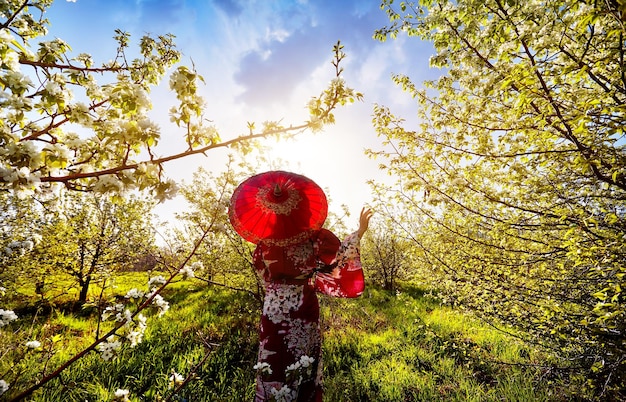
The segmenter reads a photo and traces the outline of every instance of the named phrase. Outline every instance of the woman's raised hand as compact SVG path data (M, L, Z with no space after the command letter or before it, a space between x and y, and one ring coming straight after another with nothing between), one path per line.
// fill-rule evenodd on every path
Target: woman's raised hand
M367 230L369 226L369 222L373 214L373 211L369 208L364 207L361 212L360 217L360 221L358 232L359 239L362 238L362 237Z

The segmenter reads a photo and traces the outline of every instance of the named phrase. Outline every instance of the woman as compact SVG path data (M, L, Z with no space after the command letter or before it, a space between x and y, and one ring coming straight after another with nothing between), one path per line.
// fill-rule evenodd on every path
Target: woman
M359 252L359 242L368 227L372 212L368 208L361 211L359 229L342 242L328 230L321 228L327 214L326 198L321 188L308 178L288 172L272 171L255 176L243 182L233 194L229 215L234 227L244 238L257 244L253 257L255 266L265 285L265 296L260 325L260 341L257 368L256 401L322 401L321 372L321 340L319 322L319 307L316 292L338 297L359 297L365 287Z

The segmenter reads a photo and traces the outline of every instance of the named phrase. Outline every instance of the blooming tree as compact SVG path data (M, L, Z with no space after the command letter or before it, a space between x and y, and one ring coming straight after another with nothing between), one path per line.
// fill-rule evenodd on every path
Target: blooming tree
M76 282L73 288L78 289L78 303L85 304L92 283L105 281L112 273L131 268L139 257L154 252L154 230L152 226L150 210L153 203L135 196L120 198L114 202L106 196L88 193L62 192L51 202L41 204L31 198L21 200L15 196L5 193L0 199L4 200L5 210L2 215L4 227L0 237L0 279L10 291L30 283L36 285L36 293L48 301L68 291L66 284L61 288L55 285L59 274L67 274Z
M201 264L203 269L197 271L201 278L209 283L233 287L236 282L239 290L244 290L253 293L258 299L262 295L262 286L259 282L252 261L252 252L253 248L234 231L228 220L228 204L234 190L239 183L253 172L251 165L245 162L235 163L235 159L231 157L224 172L216 176L202 168L194 173L192 181L187 185L181 186L181 193L189 203L189 208L177 214L177 218L185 225L184 230L177 235L179 239L196 236L204 230L209 223L214 226L200 247L200 251L196 257Z
M38 266L37 273L44 282L46 278L44 271L69 274L75 281L79 290L78 302L82 304L86 302L91 283L101 281L116 272L130 269L140 256L154 252L154 231L151 210L153 203L134 196L124 197L113 202L107 197L95 194L73 193L62 193L56 202L63 204L55 211L41 214L41 240L30 255L30 261Z
M419 124L412 128L388 108L377 106L373 123L388 147L371 154L383 158L383 167L399 180L396 187L381 190L404 206L412 221L396 216L421 254L419 265L430 267L430 277L446 298L467 305L499 325L505 323L530 332L529 342L540 343L565 361L574 362L579 381L594 387L597 395L622 400L626 386L626 310L623 290L626 285L626 173L625 125L626 85L624 1L537 0L533 1L483 0L399 2L388 0L381 2L392 23L375 35L382 40L402 33L432 41L435 51L429 62L442 70L441 76L420 86L406 76L393 77L418 103Z
M9 191L22 198L44 194L58 186L77 191L101 193L122 193L127 190L148 191L158 201L173 196L177 185L164 175L166 162L206 152L217 147L231 147L244 151L251 149L254 139L296 134L308 129L315 131L334 122L334 108L361 98L360 94L347 87L341 76L340 62L345 56L340 44L335 45L333 63L336 75L324 91L308 103L310 118L299 124L284 125L277 122L265 122L259 127L250 121L246 133L223 140L217 128L205 122L205 102L197 93L203 79L192 67L176 66L181 56L170 35L141 37L136 53L130 50L131 36L121 30L115 31L117 49L110 62L98 63L86 52L73 56L69 44L60 39L46 40L40 38L48 32L48 22L43 15L53 0L8 0L0 2L0 192ZM136 303L132 309L121 303L112 305L106 318L115 320L114 326L103 334L98 333L94 342L52 371L44 367L40 377L20 390L12 388L9 375L0 380L0 393L8 392L16 401L27 397L59 376L63 371L92 351L99 351L103 358L113 358L117 350L127 342L132 346L141 341L146 325L144 311L153 307L162 315L170 306L159 293L178 275L194 276L191 259L204 239L213 229L213 223L208 223L194 245L178 264L166 266L169 275L162 284L151 283L147 293L136 291L128 294L127 303ZM158 147L162 130L150 117L151 102L150 93L167 75L176 104L170 110L170 119L179 132L183 151L162 156ZM22 253L31 248L30 238L24 237L7 243L7 251ZM3 329L19 319L12 310L0 310ZM128 400L128 390L120 389L115 395L118 400Z
M336 78L324 92L309 103L310 119L298 125L284 126L276 122L267 122L257 130L253 122L248 124L249 132L223 141L217 128L206 123L204 116L205 101L198 95L198 86L204 79L192 68L178 65L169 76L169 86L178 103L170 109L170 118L180 131L185 150L176 154L158 156L157 149L162 130L148 115L151 108L150 91L181 58L171 35L145 36L140 39L137 57L131 58L130 34L117 30L115 36L118 50L111 61L99 65L85 52L71 58L69 45L61 39L33 42L49 30L43 13L53 0L10 0L0 3L0 189L12 189L23 195L38 191L59 183L70 189L101 192L114 192L130 189L150 190L159 201L169 197L177 190L175 184L164 176L164 163L220 147L246 147L252 139L320 128L334 121L333 108L361 97L347 86L340 77L341 70L338 65L343 56L339 43L335 48Z
M372 279L382 285L384 289L391 291L397 291L397 282L407 277L406 273L410 260L409 255L410 245L410 241L403 238L403 233L394 223L387 219L379 222L374 222L373 226L378 230L369 231L362 239L361 254L363 259L369 270ZM385 207L381 205L376 211L385 211Z

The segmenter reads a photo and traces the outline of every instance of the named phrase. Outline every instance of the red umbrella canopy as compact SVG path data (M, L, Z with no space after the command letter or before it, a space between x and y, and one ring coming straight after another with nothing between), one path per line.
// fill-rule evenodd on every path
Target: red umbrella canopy
M307 177L293 173L282 171L270 171L250 177L240 184L234 192L230 202L229 215L230 221L237 233L246 240L256 244L261 243L272 245L284 246L297 243L306 239L321 228L327 216L328 208L326 196L321 188L317 184Z

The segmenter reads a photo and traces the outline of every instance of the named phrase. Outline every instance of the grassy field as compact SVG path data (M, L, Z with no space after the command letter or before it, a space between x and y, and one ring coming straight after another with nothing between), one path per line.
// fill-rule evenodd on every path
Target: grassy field
M360 299L349 300L321 297L326 401L559 401L582 400L576 391L580 385L567 383L546 367L546 357L460 311L443 306L418 287L405 286L399 293L392 293L370 286ZM97 352L90 353L34 394L32 401L111 401L117 389L128 389L130 401L243 401L252 400L257 346L257 327L260 304L252 295L191 280L173 284L162 294L172 307L162 318L150 318L143 342L133 348L125 346L113 361L104 361ZM0 376L11 369L12 374L4 377L15 386L0 399L25 388L40 376L43 366L49 372L91 342L98 330L95 310L84 310L72 313L57 308L48 313L21 317L8 328L2 328ZM130 274L117 280L116 294L123 295L129 289L145 282L145 274ZM182 375L194 374L181 390L175 395L170 380L173 371ZM10 349L10 345L20 345L32 338L42 342L40 350Z

